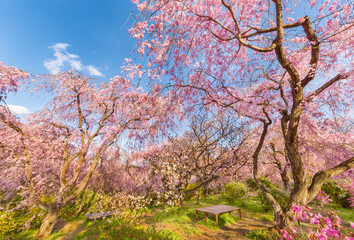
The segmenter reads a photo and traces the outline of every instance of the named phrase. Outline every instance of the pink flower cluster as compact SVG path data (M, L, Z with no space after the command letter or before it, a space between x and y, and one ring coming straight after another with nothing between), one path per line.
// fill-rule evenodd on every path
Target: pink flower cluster
M287 229L281 229L280 232L282 235L283 239L288 240L292 240L296 239L296 230L294 228L290 227Z
M341 219L335 213L330 211L326 215L328 216L323 216L319 213L315 214L311 212L311 207L305 205L303 206L293 205L291 209L294 213L293 221L309 222L309 231L307 237L312 240L342 239L346 239L350 240L354 238L352 238L343 236L340 232L341 224ZM294 228L289 227L285 229L280 230L283 239L287 240L298 239L304 236L297 236ZM354 227L354 223L350 223L352 228Z
M8 66L0 62L0 99L1 101L1 96L6 97L7 93L12 92L16 92L22 82L21 81L26 79L29 78L29 74L16 68L17 67Z
M304 222L309 219L309 213L311 218L312 217L312 213L308 212L312 209L308 206L303 206L293 205L291 209L291 210L295 212L295 217L293 219L295 222L299 220L303 222Z
M340 185L339 185L341 189L345 189L344 190L349 192L350 194L350 196L348 200L350 204L350 207L354 208L354 184L352 182L348 182L344 181L345 182L340 183ZM348 172L348 176L353 176L353 171L351 170L349 171Z
M322 206L328 204L328 203L334 201L328 197L330 196L325 193L326 192L320 191L316 197L316 199L320 201Z

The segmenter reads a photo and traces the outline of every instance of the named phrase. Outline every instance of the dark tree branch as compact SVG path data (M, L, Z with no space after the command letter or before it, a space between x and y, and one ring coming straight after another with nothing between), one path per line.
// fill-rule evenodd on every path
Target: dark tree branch
M320 44L314 30L312 28L311 23L308 16L304 17L302 26L307 37L311 44L311 52L310 69L307 75L301 82L301 86L304 88L310 81L314 79L316 71L317 71L317 65L318 63L320 50L319 45Z
M311 202L321 189L322 184L325 180L338 175L353 168L354 168L354 157L352 157L347 160L334 167L333 168L322 171L316 173L312 180L311 184L308 189L308 193L307 202Z
M327 82L320 87L311 94L306 98L306 101L309 101L314 97L318 95L333 84L340 80L348 78L348 75L344 75L338 74L338 75Z

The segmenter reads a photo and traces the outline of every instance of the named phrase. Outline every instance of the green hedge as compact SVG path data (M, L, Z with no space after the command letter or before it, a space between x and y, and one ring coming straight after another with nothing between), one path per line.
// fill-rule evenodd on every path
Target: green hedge
M222 196L230 203L242 198L246 195L247 191L244 184L239 182L232 182L230 183L225 185L224 190L224 192L222 192Z
M327 182L326 180L322 186L321 190L327 194L328 194L331 199L336 203L345 208L350 208L350 204L349 199L351 196L349 192L344 190L339 187L337 181L335 180L328 180Z

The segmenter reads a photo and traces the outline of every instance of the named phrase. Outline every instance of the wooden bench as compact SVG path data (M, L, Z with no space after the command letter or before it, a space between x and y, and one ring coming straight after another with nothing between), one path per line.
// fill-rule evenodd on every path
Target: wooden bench
M230 215L232 211L238 210L240 219L241 219L241 209L237 207L230 206L224 205L215 205L217 206L213 206L201 208L195 209L196 213L196 221L198 221L198 212L204 212L205 216L205 221L207 222L208 215L207 217L207 215L208 213L216 215L216 224L218 227L218 215L223 213L227 213L227 211Z
M94 213L85 215L86 218L90 220L94 220L94 224L97 218L98 219L104 218L109 216L114 215L118 212L116 211L107 211L109 212Z

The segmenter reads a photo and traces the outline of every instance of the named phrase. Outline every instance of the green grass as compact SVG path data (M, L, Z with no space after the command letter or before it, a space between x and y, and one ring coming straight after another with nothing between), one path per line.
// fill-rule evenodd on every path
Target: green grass
M87 225L86 230L76 235L72 240L89 239L131 239L144 240L148 239L165 240L177 240L176 236L171 232L167 230L162 230L158 231L155 226L151 225L146 229L141 226L127 223L118 219L111 218L98 221L94 224Z
M238 216L226 214L219 215L218 220L218 226L216 226L216 222L215 215L209 215L206 223L204 217L204 213L199 213L198 216L199 221L195 223L196 215L195 209L209 206L213 205L226 204L228 203L218 195L212 195L205 198L200 198L200 204L197 204L195 199L188 200L183 203L183 207L178 208L176 207L170 207L158 208L154 207L150 210L154 213L150 218L146 219L146 224L161 224L166 226L172 231L178 232L181 235L182 239L187 239L187 236L190 236L194 234L198 235L203 233L203 227L213 231L226 226L236 223L239 219L237 212L236 214Z
M182 207L171 207L167 206L163 207L152 207L150 210L153 215L145 220L146 224L157 224L166 226L170 230L174 232L179 233L182 239L187 239L187 236L190 236L194 234L198 235L203 233L203 226L210 230L215 230L235 223L239 220L238 216L226 214L219 215L218 220L218 226L216 226L216 222L215 215L208 215L208 222L205 222L203 213L199 213L198 217L199 221L195 223L196 215L195 209L198 208L210 206L212 205L227 204L219 195L214 195L204 198L200 198L200 204L196 204L195 198L184 202Z
M274 216L273 211L265 212L261 205L260 200L257 196L251 196L253 197L248 197L247 200L243 199L238 199L231 203L226 202L222 203L225 204L234 206L242 208L242 209L247 211L252 212L252 217L261 220L269 221L273 221L274 220Z
M349 222L354 222L354 212L352 208L344 208L335 203L331 203L329 206L329 209L333 209L336 214L343 220Z
M270 232L266 228L262 228L260 229L248 232L246 235L247 238L254 240L268 240L281 239L279 233L275 232L275 230L274 230Z
M182 207L178 208L179 207L167 207L163 210L157 210L151 218L151 219L147 220L148 223L162 223L185 224L194 224L195 218L196 220L196 215L195 208L207 207L207 206L223 204L228 204L218 195L213 195L206 198L201 199L200 204L196 204L194 199L189 200L184 202ZM233 215L225 214L219 215L219 227L223 227L223 226L232 224L237 222L238 218ZM217 228L215 222L215 216L211 214L208 218L208 222L202 221L198 221L198 224L203 224L201 225L207 226L213 229ZM204 214L199 212L198 219L204 219Z
M216 225L215 215L209 216L207 221L206 223L203 217L202 218L203 220L199 221L198 224L200 224L214 230L221 228L225 226L231 225L239 221L239 217L225 213L225 214L220 215L218 218L218 223L219 227L217 226ZM201 219L201 218L200 216L199 219Z
M17 239L26 240L30 240L34 239L35 236L38 230L27 230L27 231L20 233L16 235L12 238L13 237L5 238L3 239L5 240L10 239L8 240Z
M200 204L196 204L195 199L188 200L183 203L183 207L176 207L162 206L149 208L150 217L146 217L142 222L134 224L127 224L113 218L109 218L99 221L94 224L81 218L68 221L70 224L74 225L80 222L82 230L75 235L74 239L108 239L140 239L147 239L151 236L155 239L171 239L175 240L188 239L188 236L203 234L205 228L211 231L234 224L239 220L238 213L230 215L226 213L219 215L218 222L219 226L216 226L215 215L209 215L207 223L205 222L203 213L199 213L199 221L195 222L196 216L195 208L207 207L213 205L226 204L240 207L245 210L254 212L261 217L267 216L268 213L262 215L262 208L258 205L256 201L250 201L245 205L243 200L238 200L231 204L227 203L220 195L212 195L205 198L200 198ZM35 235L37 230L32 230L16 235L16 239L31 240ZM53 233L49 239L54 240L69 235L70 228Z
M49 240L53 240L73 234L73 239L77 240L82 239L144 239L148 240L153 239L164 239L179 240L188 239L192 236L203 236L206 234L214 234L218 229L232 225L239 221L238 212L234 212L231 216L227 213L219 215L219 227L216 226L215 215L209 215L206 223L204 219L204 213L199 213L198 217L199 221L195 222L196 216L195 208L200 208L209 206L222 204L236 206L242 208L243 216L247 213L251 218L269 222L273 221L273 212L264 212L257 196L247 198L247 200L237 199L233 203L229 203L219 195L212 195L205 198L200 198L200 204L196 204L196 200L193 198L183 203L183 207L155 206L148 209L147 216L143 218L140 222L130 224L114 218L109 218L98 221L94 224L84 218L78 218L68 221L67 225L60 231L52 234ZM342 208L335 204L331 204L329 208L335 210L342 219L346 221L353 221L354 217L354 210ZM14 239L31 240L35 235L37 230L31 230L15 235ZM255 231L250 231L247 236L252 239L261 239L266 233L266 229L260 229Z

